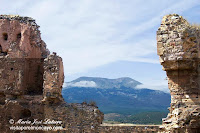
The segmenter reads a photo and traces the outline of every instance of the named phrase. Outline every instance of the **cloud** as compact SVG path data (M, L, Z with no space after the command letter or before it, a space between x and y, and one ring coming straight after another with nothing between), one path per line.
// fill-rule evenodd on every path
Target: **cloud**
M137 85L136 88L137 89L141 89L146 88L154 90L159 90L169 93L168 84L167 85L167 80L153 80L149 79L146 83L145 81L144 84Z
M150 59L142 57L143 56L147 55L154 52L155 48L150 46L154 44L156 42L151 40L147 40L145 41L139 42L134 45L125 45L125 46L118 44L111 44L108 46L107 44L103 44L89 47L71 48L68 48L72 50L68 50L70 51L64 53L62 57L65 57L65 61L67 61L65 65L65 69L72 70L70 71L75 73L85 69L86 70L95 67L107 64L118 60L137 61L145 62L158 63L158 61L154 59ZM143 48L143 46L145 46L148 48ZM78 62L76 61L79 60ZM79 68L81 67L82 69Z
M65 83L64 87L97 87L96 83L93 81L81 81L77 82L74 83L72 82L68 83Z
M25 16L30 16L34 18L41 27L42 38L46 42L49 49L58 53L64 60L65 74L69 76L70 75L86 71L93 68L121 60L147 62L158 63L157 59L147 56L152 54L156 54L156 45L155 30L159 24L163 15L170 13L181 13L199 4L199 0L176 0L178 1L170 0L163 1L159 0L132 0L134 1L126 0L100 0L77 0L73 1L67 0L61 0L57 1L53 0L47 0L43 1L37 0L32 1L22 0L18 1L14 0L8 1L0 1L1 7L0 12L3 14L19 14ZM148 32L152 34L149 36L144 35Z

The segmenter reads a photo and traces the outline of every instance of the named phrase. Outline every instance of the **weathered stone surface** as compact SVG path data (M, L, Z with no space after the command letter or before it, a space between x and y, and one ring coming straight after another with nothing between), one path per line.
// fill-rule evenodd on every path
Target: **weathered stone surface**
M53 54L48 56L44 61L44 85L43 83L44 91L43 89L44 95L44 100L59 100L57 101L63 100L61 95L62 87L64 80L64 74L63 67L62 58L56 55L56 53Z
M38 29L39 27L32 18L26 17L15 16L5 15L1 15L0 18L0 32L1 38L0 36L1 53L5 54L9 58L46 58L49 53L49 49L46 49L46 44L42 41L40 36L40 32Z
M63 132L75 132L84 129L90 131L96 129L103 122L103 113L100 112L96 106L85 104L69 104L64 101L61 93L64 80L64 75L62 58L56 55L56 53L50 54L48 49L46 48L46 44L41 40L39 27L32 18L26 17L6 15L0 15L0 86L0 133L9 133L15 131L10 129L11 126L31 126L31 124L20 125L17 121L21 119L33 122L35 119L44 121L46 119L62 121L62 124L59 125L63 127ZM41 130L37 131L31 131L26 130L26 132L45 132ZM36 126L46 126L43 123ZM15 121L15 123L11 123L10 119ZM50 132L58 132L52 130Z
M168 84L171 95L171 106L169 109L170 113L168 114L167 118L163 119L163 125L161 128L163 132L185 132L192 133L200 131L200 96L199 98L200 90L200 77L199 73L200 69L199 65L200 59L199 61L200 53L199 49L200 41L200 30L195 27L190 25L183 17L176 14L172 14L163 17L161 25L157 32L157 44L158 54L160 58L160 62L167 74L168 78Z

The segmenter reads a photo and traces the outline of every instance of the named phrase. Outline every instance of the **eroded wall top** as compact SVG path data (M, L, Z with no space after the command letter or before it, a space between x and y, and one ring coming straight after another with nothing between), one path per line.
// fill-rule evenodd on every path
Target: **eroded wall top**
M160 57L160 61L163 66L164 70L188 69L192 69L192 67L186 63L180 63L183 61L189 61L196 59L200 57L199 49L200 35L200 30L196 27L189 24L183 17L178 15L179 14L171 14L163 17L161 25L158 30L157 33L157 52ZM178 64L177 66L177 62L179 62Z
M46 47L46 44L41 39L40 34L39 27L35 22L35 20L29 17L23 17L16 15L0 15L0 55L5 57L12 58L46 58L48 54L49 56L49 51Z

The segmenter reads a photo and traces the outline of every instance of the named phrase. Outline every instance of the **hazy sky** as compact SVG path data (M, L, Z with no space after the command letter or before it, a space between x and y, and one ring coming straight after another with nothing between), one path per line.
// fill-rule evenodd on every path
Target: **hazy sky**
M55 51L63 58L65 70L65 80L69 81L79 77L80 76L92 76L112 78L126 77L130 77L143 83L143 87L155 89L167 90L167 84L165 72L161 70L156 53L156 32L163 16L170 13L176 13L181 15L192 23L200 23L200 0L8 0L0 0L0 14L17 14L34 18L40 27L42 38L46 43L50 51Z

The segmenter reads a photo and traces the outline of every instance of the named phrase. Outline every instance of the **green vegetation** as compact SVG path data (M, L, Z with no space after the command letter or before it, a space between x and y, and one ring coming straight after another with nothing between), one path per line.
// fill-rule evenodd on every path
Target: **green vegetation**
M168 112L143 112L141 113L133 114L129 115L119 114L105 114L105 116L106 116L104 121L106 122L104 123L117 123L117 122L121 123L125 123L140 124L161 124L162 122L162 118L165 118L167 116Z
M104 123L109 124L123 124L121 122L113 121L104 121Z
M90 100L89 105L94 106L98 107L97 106L97 105L95 101L91 101Z

